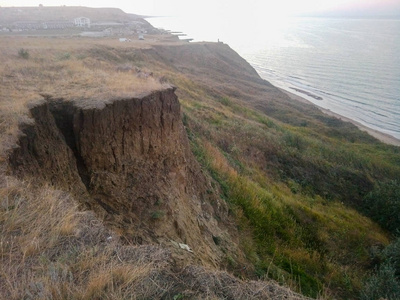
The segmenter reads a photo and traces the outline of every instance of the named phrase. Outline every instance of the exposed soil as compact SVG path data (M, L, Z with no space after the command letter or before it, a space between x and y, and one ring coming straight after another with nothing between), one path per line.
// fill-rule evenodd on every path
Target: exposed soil
M33 121L21 125L22 135L19 141L19 147L15 148L10 157L10 163L15 173L21 177L35 177L70 191L87 207L93 210L123 237L128 242L139 244L154 243L176 246L180 243L189 245L193 252L177 251L178 261L195 261L208 265L216 266L220 264L223 256L222 250L233 248L230 237L220 220L227 220L227 206L215 197L210 184L201 171L191 152L185 130L181 120L180 106L173 87L162 91L157 91L139 98L113 100L88 104L47 97L46 101L33 104L30 110ZM214 241L217 236L220 242L218 248Z

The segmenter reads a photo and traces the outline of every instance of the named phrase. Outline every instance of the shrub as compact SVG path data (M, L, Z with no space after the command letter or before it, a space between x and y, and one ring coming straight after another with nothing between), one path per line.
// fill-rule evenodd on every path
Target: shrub
M392 265L395 270L395 274L398 280L400 279L400 237L399 237L383 250L382 255L382 256L385 261L389 261L393 264Z
M68 52L63 52L65 53L61 53L58 57L59 60L69 60L71 58L71 54Z
M20 50L19 48L18 55L18 56L24 59L28 59L29 58L29 54L28 50L27 50L23 48L21 48Z
M219 101L219 102L226 106L232 106L232 101L227 97L223 97L217 100Z
M165 214L163 211L154 211L153 213L152 211L151 217L152 219L157 220L162 218Z
M387 262L378 269L375 274L368 278L364 285L362 290L360 300L375 300L382 299L393 300L400 299L400 284L395 275L395 269L391 263Z
M400 182L396 180L391 181L378 183L370 193L364 198L364 202L363 204L365 213L384 228L387 229L393 233L400 229Z

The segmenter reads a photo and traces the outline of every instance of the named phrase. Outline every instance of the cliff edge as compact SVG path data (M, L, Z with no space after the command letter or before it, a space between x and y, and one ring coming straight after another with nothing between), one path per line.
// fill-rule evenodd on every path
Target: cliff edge
M182 260L200 261L205 264L215 266L221 262L221 247L216 247L215 238L228 246L230 237L215 218L226 219L227 207L215 197L210 184L201 171L191 152L185 130L181 120L180 105L172 87L136 98L101 101L89 103L52 98L48 96L46 100L33 104L30 109L32 120L21 124L22 135L19 140L18 147L14 149L10 157L10 164L14 173L21 177L50 182L59 188L71 191L80 203L93 210L125 240L136 244L155 243L173 246L186 244L189 248L181 258L182 251L176 251Z

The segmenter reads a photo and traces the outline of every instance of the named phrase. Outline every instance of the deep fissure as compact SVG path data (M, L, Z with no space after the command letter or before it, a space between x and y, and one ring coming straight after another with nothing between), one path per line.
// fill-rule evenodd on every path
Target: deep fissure
M51 100L49 103L49 109L53 116L57 127L63 136L67 145L72 151L74 155L76 162L78 173L83 183L88 191L90 190L90 174L88 169L83 158L80 153L78 147L78 143L76 134L74 130L74 116L76 115L77 109L72 102L68 102L61 99Z

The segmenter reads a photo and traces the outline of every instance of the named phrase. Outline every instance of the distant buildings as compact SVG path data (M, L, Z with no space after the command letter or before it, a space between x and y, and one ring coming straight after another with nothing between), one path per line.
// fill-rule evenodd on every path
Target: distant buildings
M20 21L12 24L11 28L13 28L23 30L30 30L41 29L43 25L41 24L43 23L37 22L24 21Z
M148 32L158 32L143 20L139 19L124 21L104 21L81 16L77 17L72 16L68 18L60 16L43 16L35 18L36 17L30 15L24 19L22 18L17 18L22 11L20 10L12 10L8 12L15 14L13 18L9 17L7 21L0 21L0 32L13 32L51 30L63 30L75 28L80 30L76 30L80 35L91 36L130 36L137 35L139 40L143 40Z
M70 28L74 26L74 23L71 21L50 21L48 22L43 22L42 25L42 29L61 29Z
M86 27L90 28L90 26L91 22L89 18L83 17L78 17L80 18L75 18L74 21L74 25L78 27Z
M64 20L42 22L38 21L21 21L15 22L4 27L12 28L10 29L15 30L19 31L24 30L38 30L42 29L46 30L51 29L63 29L75 27L81 27L90 28L91 22L89 18L84 17L75 18L73 21Z

